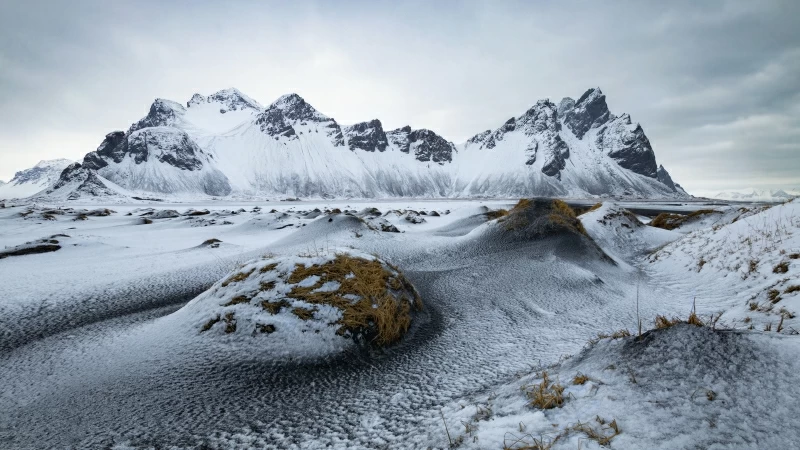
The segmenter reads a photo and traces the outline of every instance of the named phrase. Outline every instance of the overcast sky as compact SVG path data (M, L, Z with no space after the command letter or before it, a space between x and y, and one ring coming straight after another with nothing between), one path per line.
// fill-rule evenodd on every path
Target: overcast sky
M481 130L495 128L543 98L579 97L588 87L601 87L614 114L628 113L644 127L659 160L691 194L743 188L800 187L800 0L625 2L508 1L400 1L240 2L56 1L0 0L0 179L7 181L17 171L43 160L62 157L77 160L98 146L106 132L125 128L145 115L153 99L163 97L184 103L196 92L207 94L232 86L266 105L284 93L297 92L320 111L345 124L379 117L387 129L405 125L430 128L458 144Z

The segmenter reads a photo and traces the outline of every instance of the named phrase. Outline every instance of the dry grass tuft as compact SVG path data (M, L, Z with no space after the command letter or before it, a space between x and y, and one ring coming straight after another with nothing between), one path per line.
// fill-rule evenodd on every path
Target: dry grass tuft
M236 330L236 321L235 316L233 312L227 312L223 320L225 324L225 330L224 330L226 334L234 333Z
M779 274L783 274L788 272L789 266L788 262L782 262L778 264L773 268L773 273Z
M568 204L561 200L555 199L552 203L552 211L549 217L550 221L556 224L562 225L580 233L588 236L586 231L581 222L577 217L576 213Z
M273 270L278 267L278 263L272 263L267 265L266 265L260 269L260 273L262 273L262 274Z
M282 308L290 306L289 302L285 300L281 300L276 302L271 302L264 300L266 301L262 301L261 305L263 309L274 315L279 313Z
M223 305L224 306L231 306L244 303L248 303L250 301L249 297L243 295L239 295L230 300L229 302Z
M572 381L573 386L574 385L583 385L588 381L591 379L586 375L581 373L577 373L579 374L576 374Z
M315 308L310 309L301 307L294 307L291 312L295 315L302 320L309 320L313 318L313 314L318 310Z
M267 325L261 324L257 324L257 330L262 333L270 334L276 331L276 327L272 324L265 324Z
M774 304L778 303L781 299L780 295L780 291L779 291L775 289L771 289L767 291L767 296L770 302ZM798 287L798 290L800 290L800 287Z
M487 211L488 212L484 213L485 217L489 220L493 220L501 218L506 216L509 214L508 210L502 209L497 210Z
M208 331L209 330L217 323L221 320L219 316L216 317L211 319L202 326L201 331L202 332Z
M669 319L665 316L661 315L657 315L655 319L655 325L656 329L664 329L669 328L675 325L681 321L677 318Z
M688 221L700 217L704 215L716 213L717 211L710 209L705 209L701 210L695 211L687 215L676 214L672 213L662 213L655 217L650 223L651 226L668 230L673 230L679 227Z
M236 282L240 282L244 280L252 274L255 270L254 268L248 272L240 272L232 276L226 280L220 286L225 287L232 283Z
M788 294L800 291L800 285L792 285L785 289L784 293Z
M699 317L694 311L692 311L689 316L686 322L688 324L689 324L701 327L705 325Z
M337 331L338 335L363 336L379 345L387 345L395 342L403 336L410 326L411 320L411 301L418 310L422 308L422 302L417 292L406 278L401 273L394 274L388 270L377 260L370 260L339 254L333 261L320 265L303 266L299 263L286 281L292 285L313 276L320 277L314 285L305 287L295 286L286 296L313 304L327 304L342 310L342 317L337 322L340 326ZM333 291L321 292L317 290L329 281L339 283L339 288ZM401 290L412 293L413 298L408 298ZM353 295L359 300L352 300Z
M602 446L608 446L614 438L620 434L621 432L615 419L609 422L599 416L597 416L594 421L598 423L598 426L593 426L588 423L583 423L579 422L571 428L572 430L583 433L590 439Z
M542 372L542 382L538 384L530 386L523 386L523 389L530 401L530 405L540 409L550 409L563 406L564 400L563 392L566 388L562 385L557 383L551 383L547 371Z
M800 253L794 253L789 255L789 258L795 260L800 259Z

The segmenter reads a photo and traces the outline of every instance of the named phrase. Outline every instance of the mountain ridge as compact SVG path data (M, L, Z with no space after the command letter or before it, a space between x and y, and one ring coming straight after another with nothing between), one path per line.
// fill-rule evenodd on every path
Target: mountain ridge
M655 153L641 125L633 122L628 114L617 116L609 111L605 96L599 88L589 89L575 101L566 96L557 105L548 99L537 101L532 107L495 129L482 132L457 145L429 129L406 126L386 131L378 118L345 126L319 111L296 93L284 94L266 107L232 87L207 96L195 94L184 104L164 99L155 99L145 116L127 129L109 132L98 148L84 156L80 170L96 171L99 177L127 191L168 195L226 196L231 195L284 195L310 197L511 197L543 195L580 197L681 198L689 197L662 166L656 165Z

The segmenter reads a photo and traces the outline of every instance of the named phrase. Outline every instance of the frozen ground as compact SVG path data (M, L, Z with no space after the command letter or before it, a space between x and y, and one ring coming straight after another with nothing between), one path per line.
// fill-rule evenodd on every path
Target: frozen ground
M454 439L462 434L465 448L502 448L508 432L539 437L545 425L563 427L599 416L618 419L622 432L610 445L619 448L691 448L718 445L722 448L788 447L799 439L792 417L780 413L796 395L797 345L787 318L782 335L758 331L778 310L759 312L756 331L747 331L737 307L742 307L742 277L725 279L718 273L722 260L697 272L693 246L700 238L712 241L729 226L722 221L694 231L664 231L640 224L609 203L581 217L591 239L568 233L530 234L509 232L483 215L488 209L511 208L512 201L362 201L112 205L110 214L96 213L103 205L68 206L74 210L52 212L53 205L23 205L0 209L0 250L43 239L58 241L58 251L0 258L0 380L0 448L446 448L449 444L442 417ZM280 362L247 346L214 344L186 330L175 311L244 262L267 253L329 255L338 247L379 255L402 270L420 292L426 307L402 343L380 352L354 352L315 363ZM597 333L635 327L637 290L640 316L649 321L658 314L687 316L695 297L700 316L721 313L742 331L721 333L702 328L681 334L681 326L655 333L645 344L624 340L605 341L550 370L563 381L580 370L597 381L571 390L576 400L550 415L526 406L519 386L536 380L534 372L580 351ZM661 409L646 406L667 393L674 378L661 378L653 360L662 357L668 370L692 361L694 356L727 351L717 341L744 355L701 359L676 376L720 395L710 407L683 398ZM783 239L775 251L764 252L763 279L751 289L773 286L772 265L787 260L784 291L797 278L798 262L791 258L798 223L784 221ZM753 387L752 395L775 407L755 406L751 412L715 407L742 398L753 379L769 380L768 395ZM695 427L685 440L668 438L651 423L677 417L676 425ZM663 210L690 211L708 206L693 204L636 204L624 204L639 214ZM602 371L611 364L631 366L639 383L631 389L627 370ZM497 399L491 416L475 415L492 397ZM706 434L698 423L711 417L717 430ZM558 442L576 448L580 433ZM788 306L799 293L781 294ZM325 214L337 208L353 214ZM735 421L749 421L750 426L734 426ZM461 422L477 424L469 431Z

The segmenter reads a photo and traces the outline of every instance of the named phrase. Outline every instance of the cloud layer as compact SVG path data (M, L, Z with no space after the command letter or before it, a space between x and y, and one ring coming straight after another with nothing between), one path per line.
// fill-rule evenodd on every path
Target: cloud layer
M206 94L232 86L266 104L284 93L297 92L319 109L343 123L380 118L387 128L408 125L431 128L458 143L485 129L494 128L542 98L578 97L587 87L601 86L614 113L627 112L644 126L659 159L691 193L750 187L800 187L800 32L795 18L800 17L800 2L771 0L756 2L468 2L464 1L420 2L173 2L4 2L0 7L0 180L43 159L62 157L77 159L95 148L108 130L123 129L143 116L156 96L184 102L195 92Z

